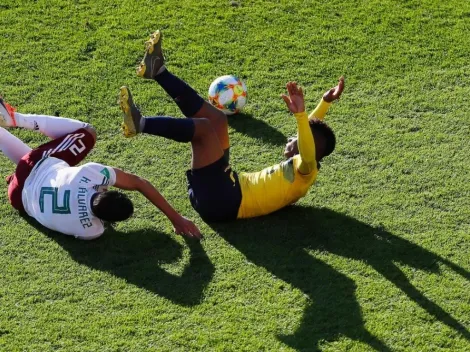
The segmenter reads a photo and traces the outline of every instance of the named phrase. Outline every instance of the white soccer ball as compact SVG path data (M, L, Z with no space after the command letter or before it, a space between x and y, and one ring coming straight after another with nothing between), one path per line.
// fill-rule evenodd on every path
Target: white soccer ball
M209 87L208 97L211 104L222 111L227 115L231 115L239 112L245 105L247 101L247 89L245 83L237 77L233 75L227 75L216 78Z

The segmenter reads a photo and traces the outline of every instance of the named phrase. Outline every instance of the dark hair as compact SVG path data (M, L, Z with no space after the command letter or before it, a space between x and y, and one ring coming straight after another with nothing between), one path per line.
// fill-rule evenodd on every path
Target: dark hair
M335 135L333 131L326 123L321 120L315 118L309 120L311 130L314 135L319 134L324 138L325 143L322 158L331 154L335 148L336 143L336 139Z
M114 222L123 221L127 219L132 216L134 209L133 204L129 198L124 194L120 192L116 191L107 191L94 194L92 198L91 205L92 210L95 216L104 221L110 222Z

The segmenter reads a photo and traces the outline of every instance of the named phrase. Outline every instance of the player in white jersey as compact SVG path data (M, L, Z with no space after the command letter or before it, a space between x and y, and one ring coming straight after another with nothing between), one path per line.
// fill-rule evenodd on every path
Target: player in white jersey
M97 238L103 234L105 221L111 223L128 219L133 213L133 205L126 195L117 191L108 191L107 187L114 186L120 189L138 191L164 213L172 223L176 233L190 237L200 238L201 234L195 224L178 213L172 207L149 181L119 169L95 163L88 163L81 166L77 166L93 148L96 140L96 132L91 125L75 120L51 116L22 114L18 113L0 97L0 126L7 127L21 127L33 130L38 130L53 140L34 149L32 149L5 129L0 127L0 149L17 167L15 173L7 178L9 200L13 207L21 212L25 212L47 228L85 240Z

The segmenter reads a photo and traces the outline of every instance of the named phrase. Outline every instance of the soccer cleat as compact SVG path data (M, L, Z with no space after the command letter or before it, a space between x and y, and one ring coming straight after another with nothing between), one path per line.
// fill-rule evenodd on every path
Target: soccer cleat
M162 35L158 29L157 31L151 34L150 39L146 43L146 49L144 57L137 69L137 75L143 78L148 79L154 79L157 74L159 70L164 64L164 59L161 47Z
M5 102L1 96L0 97L0 126L5 127L15 127L17 126L16 121L14 115L15 110L12 106Z
M132 95L128 87L124 86L120 88L119 99L120 110L124 113L124 119L122 125L123 133L125 137L133 137L140 132L140 125L142 117L140 112L133 102Z

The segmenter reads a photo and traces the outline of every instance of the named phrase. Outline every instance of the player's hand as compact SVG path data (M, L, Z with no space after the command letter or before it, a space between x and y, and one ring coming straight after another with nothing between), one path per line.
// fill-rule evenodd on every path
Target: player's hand
M344 89L344 78L342 75L339 80L338 85L332 88L326 92L323 96L323 100L326 102L330 103L334 101L335 100L339 100L342 93Z
M282 94L281 96L285 102L289 110L293 113L299 113L305 111L304 96L302 88L297 86L297 82L288 82L286 85L287 90L289 95Z
M197 227L193 222L186 218L182 216L181 215L178 219L173 222L172 221L174 228L175 233L189 238L194 238L201 239L202 237L201 233Z

